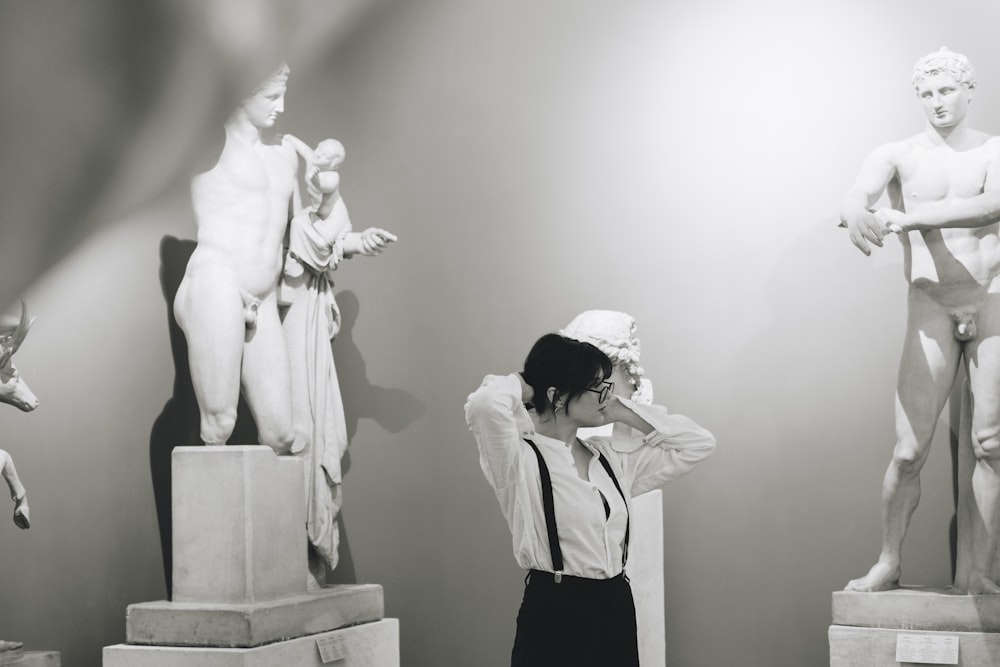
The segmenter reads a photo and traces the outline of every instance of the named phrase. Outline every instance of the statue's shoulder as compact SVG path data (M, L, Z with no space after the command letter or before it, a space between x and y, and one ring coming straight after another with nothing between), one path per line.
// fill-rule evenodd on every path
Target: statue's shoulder
M879 145L870 154L870 158L891 164L896 165L915 149L918 147L918 142L922 139L921 135L915 135L908 138Z
M981 145L984 150L995 155L1000 153L1000 136L991 136L984 132L983 134L983 140Z

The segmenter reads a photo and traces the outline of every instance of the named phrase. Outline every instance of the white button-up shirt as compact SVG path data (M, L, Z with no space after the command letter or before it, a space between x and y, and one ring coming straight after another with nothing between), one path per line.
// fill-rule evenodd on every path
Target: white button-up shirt
M655 428L647 436L622 424L615 424L614 436L594 436L581 441L592 452L587 481L579 477L569 445L535 432L531 417L521 402L521 382L516 374L505 376L488 375L478 389L470 395L465 407L467 422L478 444L482 471L494 489L512 534L514 558L522 568L553 571L543 507L537 458L525 439L533 441L543 456L551 476L555 515L565 574L595 579L611 578L621 573L628 508L598 459L598 452L607 457L627 499L656 488L686 473L715 450L715 440L711 433L685 416L669 414L664 407L639 405L622 397L621 402ZM605 513L605 501L611 512Z

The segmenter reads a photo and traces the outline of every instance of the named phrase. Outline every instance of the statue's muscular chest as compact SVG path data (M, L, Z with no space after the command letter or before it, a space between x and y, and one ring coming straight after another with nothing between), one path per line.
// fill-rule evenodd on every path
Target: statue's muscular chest
M290 161L283 146L252 144L236 144L223 162L227 178L232 184L245 193L253 192L274 197L285 198L292 192L295 177L294 168Z
M897 167L902 196L905 202L930 202L957 198L966 199L982 192L987 173L996 156L994 150L989 150L984 145L964 151L955 151L945 147L913 147L903 155Z

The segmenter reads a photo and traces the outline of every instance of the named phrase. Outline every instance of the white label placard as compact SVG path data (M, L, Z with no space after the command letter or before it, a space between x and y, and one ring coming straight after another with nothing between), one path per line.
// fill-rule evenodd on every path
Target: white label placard
M322 663L326 664L337 661L344 660L347 656L347 648L343 637L330 636L328 637L317 639L317 647L319 651Z
M897 635L895 660L899 662L954 665L958 665L959 649L959 639L958 635L936 634L907 634L901 633Z

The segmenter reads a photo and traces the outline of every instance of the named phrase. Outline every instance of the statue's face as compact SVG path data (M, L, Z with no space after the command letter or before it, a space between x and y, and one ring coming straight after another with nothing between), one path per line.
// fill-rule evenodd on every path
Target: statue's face
M263 129L273 127L279 114L283 112L286 87L283 83L274 82L269 84L243 102L242 107L248 118L255 127Z
M929 123L937 128L946 128L953 127L962 121L966 114L973 95L972 91L964 84L947 74L935 74L922 78L917 85L917 94Z

